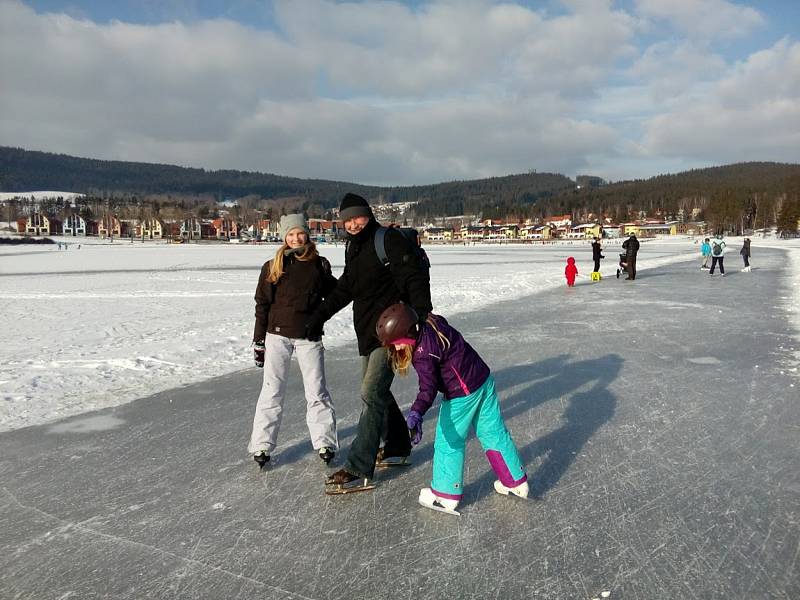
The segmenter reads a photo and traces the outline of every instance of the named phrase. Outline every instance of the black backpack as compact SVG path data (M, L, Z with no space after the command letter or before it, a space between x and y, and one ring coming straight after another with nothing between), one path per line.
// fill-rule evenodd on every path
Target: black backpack
M419 234L417 230L413 228L404 227L396 228L410 243L414 251L414 255L418 262L420 268L426 272L430 270L430 263L426 253L420 246L418 242L419 238ZM385 246L385 235L389 228L381 226L376 231L374 238L375 249L378 258L384 266L388 266L389 262Z

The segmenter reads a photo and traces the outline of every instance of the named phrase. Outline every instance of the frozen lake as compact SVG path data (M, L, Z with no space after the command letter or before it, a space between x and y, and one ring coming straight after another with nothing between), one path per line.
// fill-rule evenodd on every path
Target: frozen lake
M253 297L261 264L273 256L277 246L141 243L71 245L67 252L53 247L0 246L0 329L5 335L0 354L0 431L51 421L81 412L121 404L147 395L250 367L254 310ZM566 257L575 255L580 273L577 285L589 285L588 274L592 270L591 250L587 241L540 247L520 246L426 246L432 263L432 296L436 312L449 316L563 286ZM643 243L638 265L641 271L690 259L698 252L693 240L682 238L665 242L650 241ZM333 348L354 342L350 306L326 324L325 346ZM343 268L343 246L321 245L319 251L331 261L337 277ZM613 278L620 241L608 242L601 272Z
M340 497L323 495L324 476L343 464L362 405L354 382L360 361L345 338L325 360L344 450L327 468L310 447L298 370L290 377L281 432L270 470L260 474L245 450L262 373L249 365L251 265L230 259L203 266L221 255L204 248L181 250L174 262L149 263L143 281L173 272L186 275L183 288L150 287L173 296L139 295L145 306L167 305L205 278L242 275L240 297L195 295L171 313L178 323L202 323L222 300L239 307L241 369L213 379L195 369L196 383L143 396L120 406L0 433L0 598L204 598L293 600L551 598L657 598L794 599L800 586L800 483L796 266L787 250L754 246L753 273L739 273L735 254L725 279L711 278L678 245L642 247L642 259L667 262L642 272L633 284L611 278L566 289L559 273L568 248L537 251L499 248L433 249L436 299L463 298L460 311L448 317L493 368L503 414L525 464L536 502L502 497L492 491L493 475L476 439L468 442L461 518L422 509L415 498L430 481L437 407L426 416L422 442L412 453L412 467L377 472L375 491ZM88 299L96 318L135 310L137 299ZM392 386L403 410L415 397L413 374ZM482 283L473 299L444 269ZM20 298L3 302L43 308L76 304ZM532 286L517 298L505 280L516 277ZM52 274L53 282L71 281L68 275ZM2 276L3 292L16 276Z

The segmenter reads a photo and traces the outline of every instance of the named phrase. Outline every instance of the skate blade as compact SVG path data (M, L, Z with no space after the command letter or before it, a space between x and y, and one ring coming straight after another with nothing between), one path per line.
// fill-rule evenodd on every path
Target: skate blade
M360 485L352 487L345 487L342 485L335 485L327 484L325 491L325 495L342 495L372 490L376 488L375 484Z
M442 512L451 515L460 517L461 513L455 510L449 509L431 504L427 504L422 502L423 501L418 501L420 505L424 507L438 512Z
M512 492L504 493L506 492L501 492L495 489L495 492L503 496L515 498L521 500L536 502L539 502L543 500L543 497L529 494L528 496L524 496L518 495Z
M406 457L399 457L395 459L394 458L390 459L382 460L375 463L375 467L378 468L403 467L407 467L412 465L411 461Z

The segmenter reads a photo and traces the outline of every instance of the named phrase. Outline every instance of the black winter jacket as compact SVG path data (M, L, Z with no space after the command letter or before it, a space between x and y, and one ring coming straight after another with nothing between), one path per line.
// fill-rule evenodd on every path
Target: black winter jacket
M622 247L626 252L628 258L635 258L638 252L640 247L640 243L635 237L631 237L623 242Z
M593 242L592 244L593 260L598 260L603 258L601 246L599 242Z
M377 256L374 237L379 224L372 218L365 228L356 236L348 236L345 258L345 269L335 288L324 300L309 321L318 327L352 301L354 326L357 337L360 356L366 356L381 345L375 333L377 320L385 308L401 300L411 305L423 320L432 309L429 276L427 270L420 268L419 261L411 244L398 230L388 228L384 239L389 265L385 267Z
M751 256L750 247L751 244L750 241L745 241L741 250L740 251L740 255L744 256L749 257Z
M275 285L267 280L272 260L268 261L262 267L255 295L256 307L255 314L256 318L253 341L263 341L267 332L290 338L304 338L307 319L334 288L338 281L333 277L329 261L321 256L309 261L299 261L295 255L284 257L284 274Z

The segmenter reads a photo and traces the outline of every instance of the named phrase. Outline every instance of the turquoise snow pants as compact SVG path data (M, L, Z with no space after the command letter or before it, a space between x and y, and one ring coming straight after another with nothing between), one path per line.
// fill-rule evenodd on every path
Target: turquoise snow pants
M440 408L434 447L432 490L439 496L459 500L463 492L463 470L467 437L470 426L474 426L476 434L496 475L503 485L512 487L524 482L527 478L515 445L503 421L498 402L493 378L491 374L480 388L468 396L443 401Z

